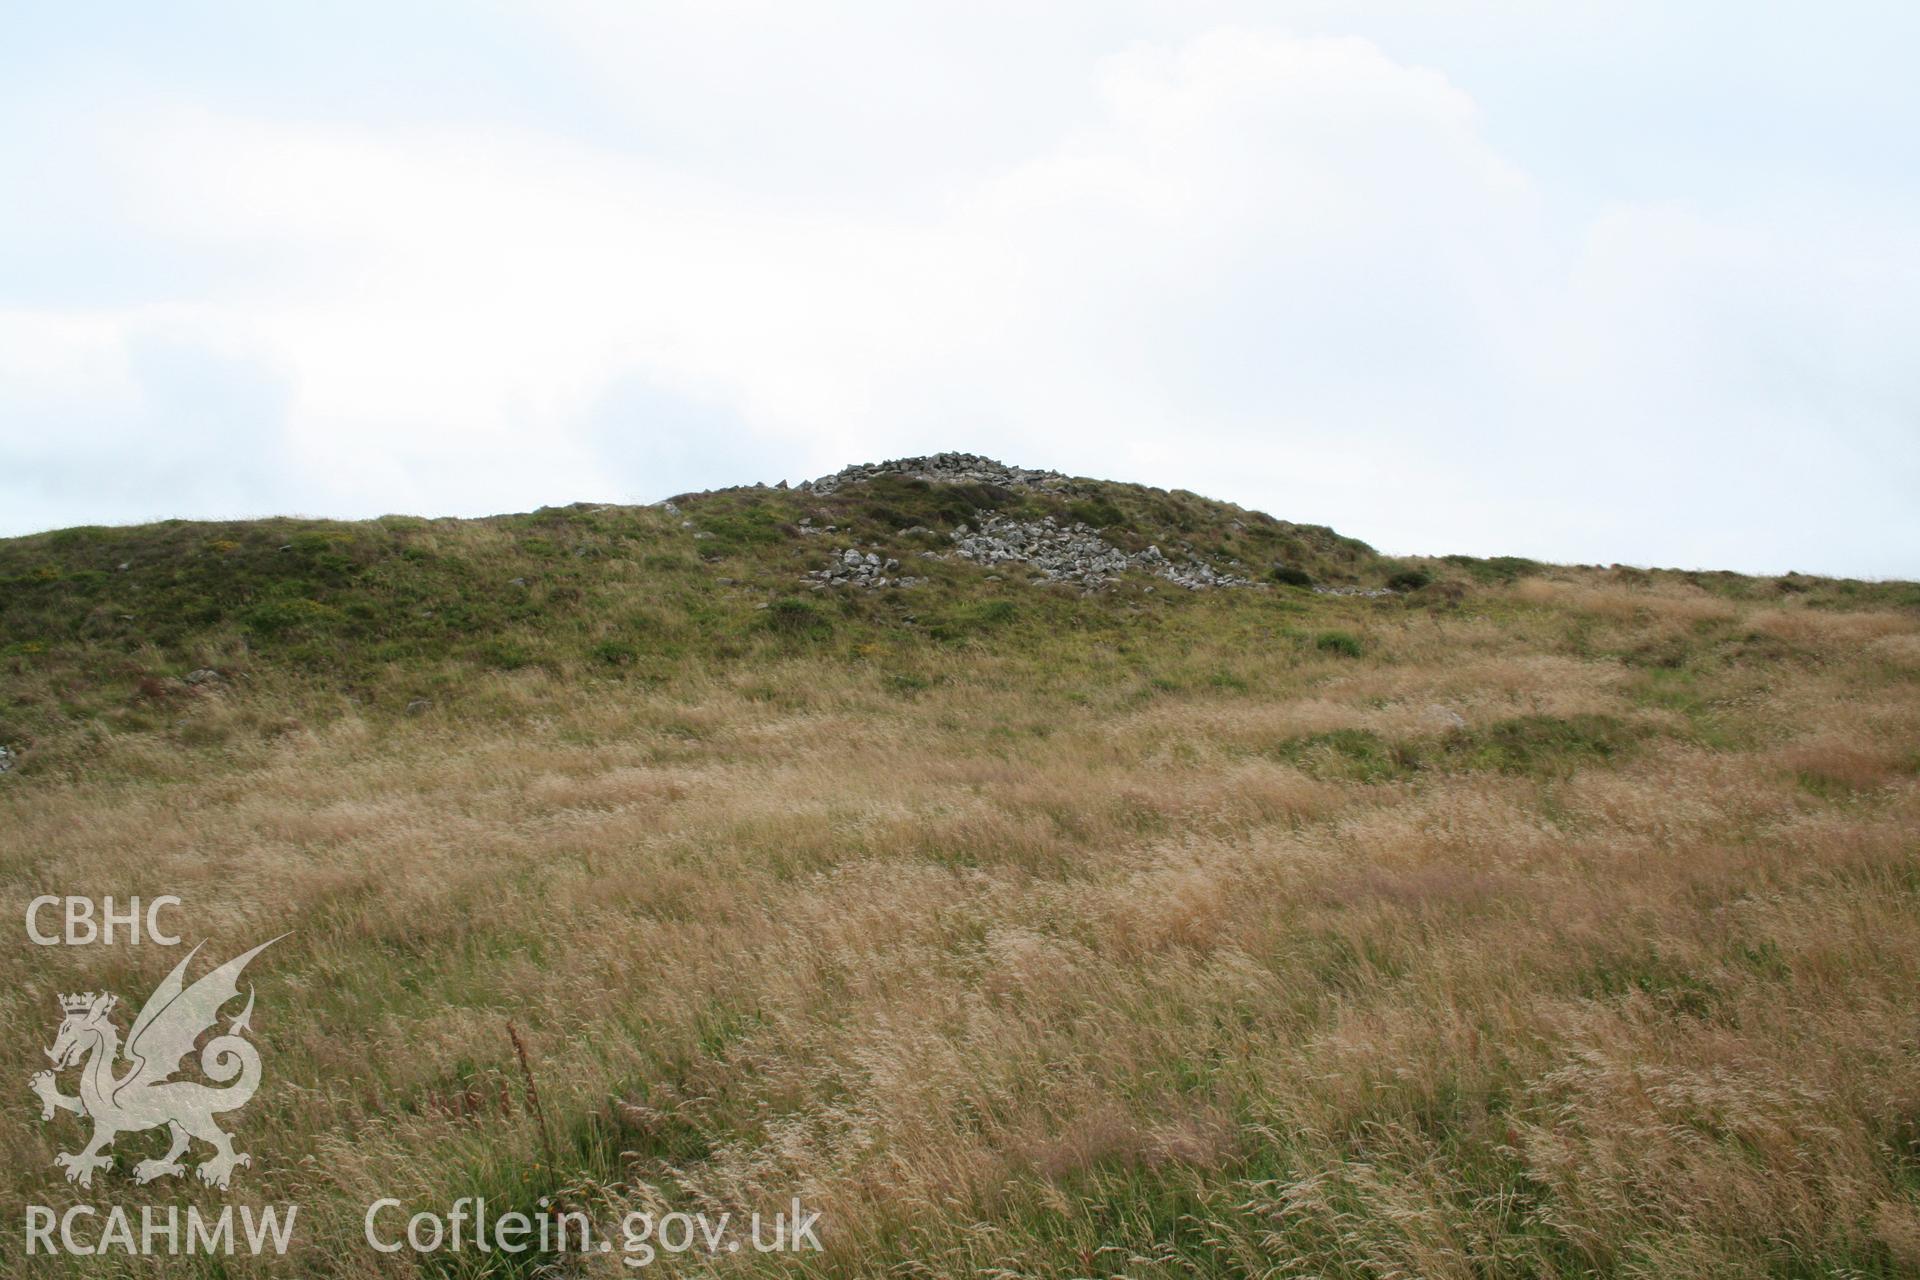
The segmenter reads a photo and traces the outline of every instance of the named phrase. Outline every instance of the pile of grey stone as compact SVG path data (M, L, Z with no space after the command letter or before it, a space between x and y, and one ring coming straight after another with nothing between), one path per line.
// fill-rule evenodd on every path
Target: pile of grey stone
M12 751L4 746L0 746L0 773L5 773L11 770L15 765L16 757Z
M1103 539L1096 530L1080 522L1062 525L1052 516L1033 521L1019 521L997 514L987 514L976 528L962 523L951 535L958 556L982 565L1026 564L1045 581L1069 582L1091 591L1112 583L1130 569L1140 569L1192 590L1256 585L1251 579L1219 571L1194 556L1181 563L1167 558L1156 545L1131 555Z
M982 515L977 526L960 525L951 535L958 557L986 566L1024 564L1042 581L1071 583L1091 592L1114 582L1129 570L1141 570L1191 590L1262 585L1244 575L1220 570L1191 554L1177 560L1164 555L1156 545L1131 554L1103 539L1096 529L1079 522L1061 524L1053 517L1023 522L992 512ZM977 454L948 452L850 466L835 474L797 484L796 490L829 496L849 484L893 475L946 484L988 484L1004 488L1032 488L1057 493L1073 493L1076 484L1061 472L1014 467ZM816 589L845 585L869 588L917 583L921 579L897 576L898 561L849 548L837 553L827 567L807 574ZM807 519L801 521L801 533L822 532ZM921 552L930 558L945 559L944 553Z
M986 483L1008 488L1036 488L1062 492L1071 487L1071 480L1060 472L1014 467L979 455L951 452L932 455L911 457L870 464L856 464L832 475L798 484L797 490L825 495L833 493L848 483L867 481L886 475L899 475L939 483Z
M813 581L813 589L820 590L837 586L850 586L871 590L890 586L911 587L923 580L912 576L898 576L900 562L895 558L883 558L874 552L863 553L850 547L839 552L827 567L809 572L806 576Z

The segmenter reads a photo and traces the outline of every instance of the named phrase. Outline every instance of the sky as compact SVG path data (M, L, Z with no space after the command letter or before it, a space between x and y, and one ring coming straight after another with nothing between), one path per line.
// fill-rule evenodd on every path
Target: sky
M1319 3L1123 0L839 4L578 0L81 3L0 9L0 536L76 524L265 515L475 515L818 476L852 462L952 449L1080 474L1190 490L1358 536L1391 553L1521 554L1560 561L1920 578L1920 77L1920 6L1607 0Z

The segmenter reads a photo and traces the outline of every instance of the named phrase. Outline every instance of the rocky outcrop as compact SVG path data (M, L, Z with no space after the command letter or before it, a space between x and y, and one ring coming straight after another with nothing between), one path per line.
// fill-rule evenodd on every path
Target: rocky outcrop
M870 464L856 464L832 475L801 483L795 487L801 491L824 495L833 493L848 483L867 481L886 475L899 475L938 483L984 483L1006 488L1037 488L1063 492L1072 486L1070 479L1060 472L1013 467L979 455L949 452L932 455L903 458Z

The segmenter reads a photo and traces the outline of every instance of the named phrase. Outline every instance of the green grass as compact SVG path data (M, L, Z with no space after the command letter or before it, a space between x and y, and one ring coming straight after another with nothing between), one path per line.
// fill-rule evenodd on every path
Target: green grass
M1475 581L1485 585L1510 583L1520 578L1540 573L1546 567L1539 562L1522 557L1506 556L1483 558L1455 554L1442 557L1444 563L1463 571Z
M1424 772L1491 771L1546 779L1563 778L1585 765L1605 765L1627 755L1647 735L1645 729L1611 716L1586 714L1566 718L1532 715L1504 719L1482 727L1395 741L1367 729L1342 729L1290 739L1276 745L1272 753L1318 777L1372 783L1409 780Z
M1375 732L1359 729L1341 729L1289 740L1278 745L1275 750L1276 756L1300 767L1317 777L1373 783L1405 779L1421 767L1421 751L1417 745L1389 743Z
M751 487L683 497L676 510L582 505L472 521L391 517L354 523L286 519L70 529L0 542L0 660L14 692L0 707L0 742L30 749L28 768L78 756L93 733L215 733L206 726L173 729L188 698L179 678L208 666L235 685L272 686L301 722L334 715L343 697L362 709L399 711L416 698L459 699L489 673L540 671L559 679L661 680L677 672L755 663L800 645L857 659L939 645L994 643L1033 646L1072 666L1118 628L1138 637L1226 627L1258 643L1279 608L1335 623L1309 635L1316 653L1362 660L1371 643L1341 622L1377 614L1298 591L1145 593L1146 578L1090 599L1035 590L1018 581L996 582L976 566L917 557L986 511L1087 522L1128 551L1156 545L1224 565L1263 566L1277 587L1330 583L1447 585L1402 603L1411 608L1456 608L1459 587L1495 586L1546 571L1537 562L1515 557L1388 561L1357 540L1181 492L1089 481L1067 495L886 476L827 496ZM1793 598L1818 608L1913 607L1914 585L1620 569L1615 578L1645 585L1675 580L1739 601ZM1783 640L1708 628L1644 637L1618 655L1626 664L1656 671L1696 671L1798 657ZM926 581L915 589L799 598L803 574L846 545L881 546L909 561ZM1642 687L1646 706L1673 705L1715 739L1709 696L1654 676ZM1575 743L1512 740L1486 748L1507 768L1567 751L1606 754L1611 737ZM1591 657L1592 625L1575 621L1568 634L1572 651Z
M1537 776L1565 776L1584 763L1607 763L1627 754L1644 735L1644 731L1611 715L1583 714L1565 718L1543 715L1529 715L1503 720L1478 731L1466 731L1448 738L1448 756L1463 767Z
M1131 551L1155 544L1222 564L1300 563L1328 581L1379 580L1389 568L1361 542L1181 493L1088 481L1069 495L885 477L826 496L755 487L682 497L673 509L581 505L471 521L392 517L353 523L286 519L71 529L0 542L0 662L14 692L0 707L0 741L23 750L23 768L57 767L81 757L94 734L159 733L216 741L231 731L182 714L195 703L180 678L201 667L219 671L227 689L267 690L302 723L331 718L345 700L364 711L398 713L419 697L477 710L476 686L490 674L538 671L560 680L661 680L679 672L754 664L801 647L855 659L984 641L1074 651L1121 626L1138 635L1220 625L1254 631L1268 602L1244 593L1205 602L1177 592L1148 593L1146 575L1096 599L1037 591L963 562L926 560L917 552L948 547L948 533L988 511L1088 522ZM910 562L924 583L910 590L800 594L805 573L845 546L880 546Z
M1361 639L1347 631L1328 631L1317 634L1314 638L1314 647L1320 652L1348 658L1360 658L1365 652L1365 645Z

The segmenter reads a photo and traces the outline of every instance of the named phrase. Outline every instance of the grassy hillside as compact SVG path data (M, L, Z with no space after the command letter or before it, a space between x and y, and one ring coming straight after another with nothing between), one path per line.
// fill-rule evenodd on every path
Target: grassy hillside
M260 522L82 529L0 542L0 739L19 759L0 779L0 878L15 909L37 893L180 895L186 935L222 958L291 928L254 974L266 1083L236 1124L253 1159L229 1198L302 1204L295 1275L534 1274L502 1255L377 1256L359 1242L365 1204L382 1195L434 1210L482 1194L499 1210L557 1197L611 1223L632 1206L768 1211L797 1195L824 1214L825 1254L679 1261L729 1275L1908 1276L1920 1268L1920 594L1914 586L1379 556L1363 544L1184 494L1084 481L1065 493L884 479L822 494L752 488L685 497L668 508L567 508L482 521ZM1191 553L1271 585L1191 592L1139 573L1092 595L1009 568L919 557L986 511L1084 521L1122 549ZM16 936L0 976L0 1074L24 1083L58 1024L57 992L110 988L133 1008L180 956L161 947L35 948ZM78 1192L50 1164L86 1131L72 1116L42 1126L23 1084L0 1142L9 1205L224 1200L196 1184L138 1189L125 1174L155 1138L122 1138L119 1168ZM899 559L918 586L811 590L806 575L847 545ZM239 1259L152 1266L72 1259L74 1275L229 1274ZM521 1031L546 1122L532 1111L507 1021ZM1397 582L1386 597L1315 592Z
M1174 594L1145 575L1093 603L1071 591L1025 592L971 565L923 559L916 553L950 548L950 531L984 511L1097 523L1126 551L1158 541L1212 558L1334 583L1381 582L1393 569L1362 543L1183 494L1087 481L1068 495L886 478L826 496L757 487L690 496L666 507L579 506L483 520L169 522L136 528L78 528L0 542L0 652L11 694L0 708L0 741L23 749L23 768L54 768L106 734L171 733L203 746L239 730L271 731L291 705L297 722L336 715L344 704L375 714L426 701L486 700L489 673L537 670L565 682L604 680L655 683L796 653L872 658L876 645L903 660L996 628L1038 637L1065 628L1158 625L1179 617ZM909 591L810 593L804 575L850 544L904 559L924 582ZM181 677L210 668L227 681L272 683L276 697L249 700L240 725L201 715Z

